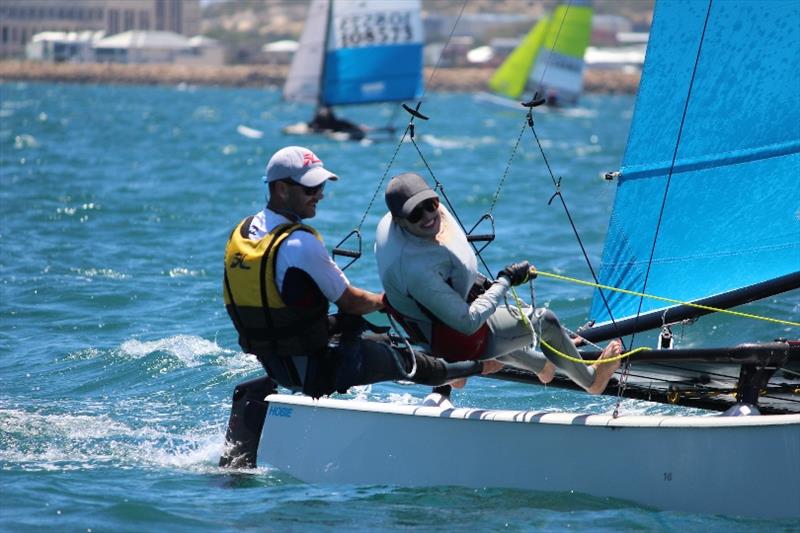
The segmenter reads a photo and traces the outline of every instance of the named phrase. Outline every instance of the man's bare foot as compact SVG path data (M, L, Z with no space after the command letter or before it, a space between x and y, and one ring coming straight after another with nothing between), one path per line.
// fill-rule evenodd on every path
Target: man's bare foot
M620 366L621 362L618 360L610 363L596 363L592 365L595 370L595 378L593 384L586 390L591 394L599 394L603 392L614 373ZM613 358L617 356L621 353L622 345L621 340L615 339L608 344L602 352L599 358L600 360Z
M548 360L545 365L541 371L536 374L541 383L546 384L552 381L554 377L555 371L555 367L553 363Z
M459 378L451 381L447 383L447 384L456 389L460 389L464 387L467 383L467 379L465 378Z
M486 375L496 373L504 367L503 363L494 359L483 360L483 368L481 372L482 375Z

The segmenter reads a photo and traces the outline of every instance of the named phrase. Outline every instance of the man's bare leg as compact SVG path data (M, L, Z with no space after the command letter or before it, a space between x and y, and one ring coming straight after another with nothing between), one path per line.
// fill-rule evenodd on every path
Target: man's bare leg
M502 362L493 359L483 360L483 368L480 375L486 375L495 373L502 369L504 365ZM447 383L454 388L459 389L464 387L467 382L467 378L458 378Z

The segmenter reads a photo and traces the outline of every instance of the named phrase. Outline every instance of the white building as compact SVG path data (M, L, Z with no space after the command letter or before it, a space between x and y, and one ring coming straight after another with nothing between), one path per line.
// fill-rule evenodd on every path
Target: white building
M214 66L224 64L224 52L215 40L198 36L191 39L177 33L161 31L129 31L107 37L96 42L93 47L96 61L134 64L151 63L171 63Z
M93 44L104 37L105 31L90 31L72 32L49 31L36 34L26 46L26 58L35 61L86 63L94 61L94 55Z
M289 64L299 47L299 42L292 40L280 40L263 45L262 52L265 62L269 64Z
M22 56L26 51L26 46L36 34L53 31L62 32L105 31L108 36L131 30L151 31L172 31L189 36L200 33L201 11L201 0L0 0L0 58Z

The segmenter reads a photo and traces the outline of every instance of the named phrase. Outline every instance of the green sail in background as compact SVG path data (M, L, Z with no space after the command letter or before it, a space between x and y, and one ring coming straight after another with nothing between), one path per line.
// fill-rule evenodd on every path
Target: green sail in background
M538 54L542 48L549 23L549 18L545 17L537 22L523 40L521 44L517 46L496 71L489 82L490 89L494 92L510 98L519 98L526 87L528 78Z
M519 98L526 89L538 89L542 95L549 95L563 101L575 101L582 91L583 83L584 53L590 42L591 30L592 8L588 5L578 5L574 3L568 6L558 6L551 17L545 17L538 22L497 70L490 80L489 87L495 93L512 98Z

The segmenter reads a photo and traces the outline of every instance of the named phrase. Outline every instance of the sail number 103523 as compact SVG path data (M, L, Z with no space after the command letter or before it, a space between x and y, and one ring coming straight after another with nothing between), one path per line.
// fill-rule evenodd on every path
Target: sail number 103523
M385 44L400 44L414 42L414 30L411 20L411 12L391 11L389 12L354 14L337 17L334 24L335 32L335 43L337 48L343 48Z

